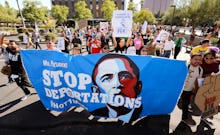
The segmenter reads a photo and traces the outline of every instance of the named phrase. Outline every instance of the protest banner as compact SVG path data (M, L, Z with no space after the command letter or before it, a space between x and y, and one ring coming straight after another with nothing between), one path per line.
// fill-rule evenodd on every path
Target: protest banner
M100 54L81 56L80 55L74 56L66 54L61 52L44 50L21 50L21 55L22 61L31 82L38 94L44 106L50 110L61 111L65 111L74 106L79 106L83 107L95 116L106 118L117 118L122 121L129 123L139 118L145 117L149 115L166 115L172 113L182 89L187 72L186 61L172 60L149 56L135 56L115 54ZM158 64L163 65L163 69L159 67Z
M133 16L132 11L128 10L117 10L113 11L112 25L113 29L113 36L116 37L131 37L132 33L132 18Z
M108 22L100 22L100 31L106 33L108 32L108 26L109 28Z
M218 108L220 101L220 75L215 75L213 76L209 76L205 78L202 85L199 89L196 95L195 99L195 103L198 107L202 113L202 117L205 118L212 116L218 113Z

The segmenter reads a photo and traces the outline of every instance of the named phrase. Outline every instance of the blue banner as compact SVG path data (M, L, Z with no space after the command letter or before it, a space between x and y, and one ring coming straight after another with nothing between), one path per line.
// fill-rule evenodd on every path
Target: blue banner
M44 106L48 109L58 111L65 111L73 106L82 106L94 115L99 117L112 118L117 118L125 122L130 122L138 118L150 115L170 114L173 110L176 104L182 89L187 72L187 69L185 61L173 60L163 58L147 56L136 56L113 54L98 54L82 56L78 55L75 56L56 51L38 50L21 50L21 56L23 64L31 82L38 94Z

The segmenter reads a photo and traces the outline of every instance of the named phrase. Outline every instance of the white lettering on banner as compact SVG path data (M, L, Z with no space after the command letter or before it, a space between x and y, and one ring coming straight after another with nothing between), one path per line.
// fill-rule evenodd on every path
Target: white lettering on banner
M77 78L78 77L79 80L78 89L83 90L87 89L86 88L86 85L91 83L92 80L91 79L90 75L82 73L78 73L76 78L76 76L74 74L70 72L65 72L64 74L62 70L52 71L48 70L44 69L46 70L43 70L42 75L43 73L43 81L44 85L49 86L53 85L54 86L52 87L57 87L61 86L65 81L65 84L69 85L67 86L74 89L77 85ZM62 83L61 78L64 78L64 82L63 81ZM53 84L52 83L53 80Z
M66 63L61 62L57 62L50 60L52 61L44 60L43 59L43 64L44 66L57 67L68 68L68 64Z
M52 103L54 101L51 101L51 105L53 108L57 108L57 107L61 109L65 106L67 106L67 103L71 104L90 103L104 103L102 104L110 103L115 105L116 106L124 106L131 109L134 108L139 108L141 105L141 97L133 98L125 97L121 95L111 95L103 93L90 93L80 92L73 90L72 90L69 88L63 88L57 89L59 90L45 88L45 90L46 96L55 100L63 98L67 96L68 98L69 96L69 100L61 103L60 104L56 104ZM75 102L72 102L73 101Z

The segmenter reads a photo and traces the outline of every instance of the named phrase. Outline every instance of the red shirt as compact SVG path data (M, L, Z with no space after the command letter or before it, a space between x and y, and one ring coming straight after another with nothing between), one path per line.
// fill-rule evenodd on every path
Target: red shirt
M92 47L91 48L91 52L92 54L99 53L100 53L101 47L100 48L101 44L101 41L97 40L92 40L91 43L90 41L88 46Z

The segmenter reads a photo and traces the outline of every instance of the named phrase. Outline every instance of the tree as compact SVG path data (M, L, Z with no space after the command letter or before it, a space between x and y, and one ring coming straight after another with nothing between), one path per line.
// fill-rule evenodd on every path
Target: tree
M134 2L129 2L128 10L130 10L134 12L135 11Z
M75 18L76 20L85 19L89 19L93 18L92 13L90 9L86 8L87 4L83 1L79 1L75 3L74 7L76 15Z
M113 15L113 11L115 10L119 10L118 9L115 4L113 0L105 0L102 5L101 11L104 13L104 19L108 20L106 21L111 21Z
M6 0L5 2L5 6L2 6L0 3L0 17L1 15L0 20L0 22L11 23L19 22L19 19L17 19L17 11L9 6L9 4Z
M26 0L23 2L24 8L22 10L23 15L25 19L31 23L40 22L41 22L47 19L48 13L48 9L46 7L42 7L40 2L38 1L34 1Z
M133 19L135 23L136 22L137 23L138 22L143 24L145 20L146 21L149 23L154 23L155 19L154 15L153 14L150 10L146 9L143 9L138 12L135 12L134 15Z
M69 13L69 8L67 6L55 5L56 6L52 6L51 13L53 18L56 19L58 24L61 24L65 22L66 20L67 22L68 11Z

